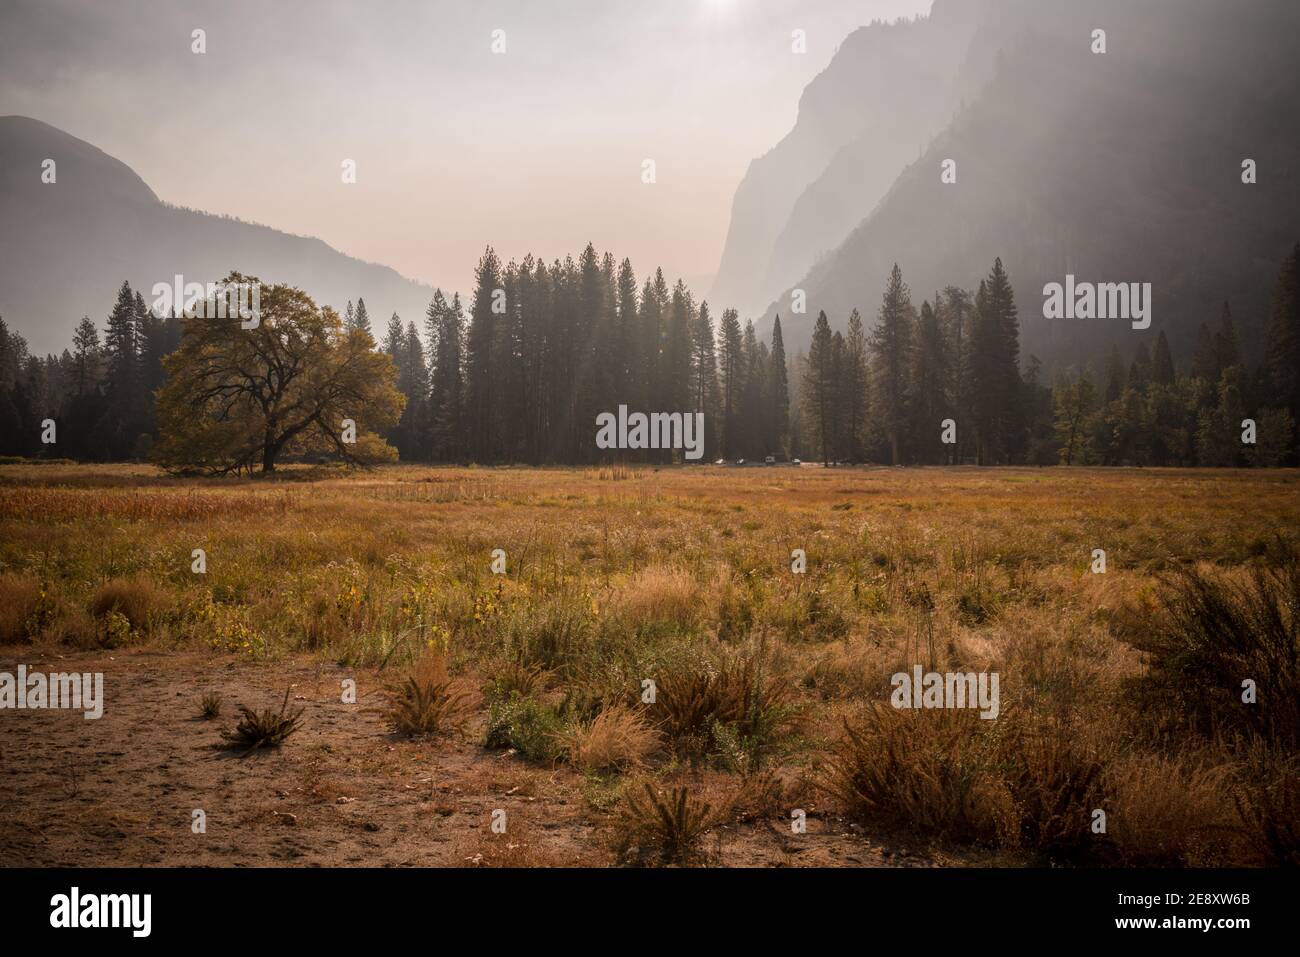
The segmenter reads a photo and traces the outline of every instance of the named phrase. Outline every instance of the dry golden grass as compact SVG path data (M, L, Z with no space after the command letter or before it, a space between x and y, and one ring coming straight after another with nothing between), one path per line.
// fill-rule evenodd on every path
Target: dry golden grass
M90 610L97 619L105 619L115 612L125 618L133 632L144 631L153 617L165 607L168 601L167 593L144 575L137 575L127 579L115 579L104 583L96 589L90 603Z
M575 723L564 735L570 762L576 767L585 771L624 770L641 766L661 745L660 737L641 715L626 707L616 706L601 711L594 719Z
M1200 764L1194 756L1140 755L1115 762L1109 770L1108 790L1115 796L1108 818L1108 834L1114 844L1114 855L1118 863L1139 866L1204 866L1227 863L1239 865L1257 863L1242 837L1244 829L1234 811L1228 783L1228 765Z
M626 621L636 627L666 626L687 629L702 616L700 584L687 569L673 566L653 565L638 571L627 584L615 590L610 600L618 614Z
M1225 656L1207 616L1180 623L1167 590L1178 569L1197 565L1212 581L1197 594L1231 609L1300 526L1300 474L1294 472L1063 469L687 468L496 469L395 466L364 472L289 467L273 479L173 479L145 466L0 465L0 641L72 645L125 640L165 649L183 645L257 659L302 654L399 675L438 648L447 680L488 689L466 726L542 770L565 758L604 781L621 768L686 786L720 808L726 788L700 786L712 774L735 780L749 813L788 817L762 775L800 781L816 767L836 806L868 828L894 827L922 840L995 846L1033 861L1206 864L1279 862L1296 858L1295 701L1243 715L1223 676L1248 667L1263 690L1297 687L1280 662L1295 634L1294 618L1269 623L1269 587L1257 589L1249 630L1269 637ZM890 675L919 663L932 670L999 671L1003 713L992 723L949 712L897 713L887 709ZM1089 829L1094 808L1106 809L1110 825L1103 839ZM1129 641L1135 613L1159 642ZM1106 549L1107 573L1091 574L1092 549ZM207 551L207 574L190 571L192 549ZM1178 635L1195 632L1198 652L1181 656ZM494 548L507 552L507 575L490 570ZM807 551L806 574L790 571L794 548ZM640 699L647 678L660 689L654 705ZM665 738L656 750L635 715Z
M27 641L32 637L33 618L37 614L42 590L39 581L29 575L6 573L0 575L0 644L15 644Z

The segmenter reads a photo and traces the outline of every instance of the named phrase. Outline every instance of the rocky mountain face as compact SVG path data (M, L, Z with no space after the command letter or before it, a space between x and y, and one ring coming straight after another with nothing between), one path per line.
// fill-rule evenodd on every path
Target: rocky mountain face
M918 304L949 283L973 288L999 255L1010 274L1021 307L1023 355L1036 354L1051 368L1091 361L1116 343L1130 355L1140 335L1154 337L1164 328L1179 359L1187 357L1199 322L1214 319L1229 300L1248 354L1259 350L1276 269L1300 231L1296 120L1300 113L1300 77L1291 47L1300 25L1300 9L1285 0L1247 0L1230 6L1211 0L1083 1L937 3L931 19L871 32L909 44L959 8L967 17L948 34L967 39L946 92L938 70L919 83L917 98L959 104L932 140L906 147L912 156L881 192L869 169L865 123L842 118L854 107L873 125L915 103L904 76L869 95L830 78L854 75L852 66L833 63L806 95L796 131L754 166L737 196L733 235L755 216L746 200L761 164L808 130L842 123L856 131L817 174L803 183L775 235L766 275L755 288L769 290L771 277L799 273L753 312L765 332L773 314L781 314L788 348L804 347L820 308L840 327L854 306L872 320L891 266L898 262ZM1091 282L1151 282L1154 321L1143 331L1119 321L1043 319L1043 286L1071 275ZM791 315L791 289L805 290L808 311ZM846 42L835 59L858 56L865 45ZM1241 182L1246 159L1256 162L1257 182ZM955 163L956 183L941 182L943 163ZM1096 29L1105 30L1105 53L1093 52ZM843 237L844 219L869 206ZM735 268L719 274L719 289L734 281Z

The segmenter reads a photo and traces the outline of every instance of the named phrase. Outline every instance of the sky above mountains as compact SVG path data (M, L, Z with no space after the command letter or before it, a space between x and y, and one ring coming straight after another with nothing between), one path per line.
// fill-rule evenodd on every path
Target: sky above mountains
M21 0L0 5L0 111L37 117L94 144L132 167L166 202L229 215L320 238L347 254L388 265L417 280L468 291L477 255L491 242L506 260L533 251L549 258L578 250L589 240L633 261L641 272L660 264L702 293L718 264L734 192L751 158L765 152L792 127L801 93L853 28L871 21L926 13L930 0L667 0L567 0L563 2L345 2L95 3ZM357 183L343 184L341 163L356 160ZM791 52L794 30L806 31L806 54ZM205 30L206 54L191 52L195 29ZM645 159L655 160L655 184L641 182ZM504 30L505 53L493 53L494 30Z

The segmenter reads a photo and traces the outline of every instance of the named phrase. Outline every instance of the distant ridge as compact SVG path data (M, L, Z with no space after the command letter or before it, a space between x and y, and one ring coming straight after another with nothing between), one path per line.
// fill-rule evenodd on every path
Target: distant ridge
M195 281L215 280L234 270L258 276L263 282L284 282L299 286L319 302L342 310L346 301L364 297L378 336L392 311L418 324L432 296L432 288L405 278L391 268L349 257L316 238L293 235L269 227L165 204L130 167L88 143L37 119L6 115L0 121L0 313L11 328L25 336L33 353L41 355L68 347L75 324L85 314L102 325L124 278L148 298L151 286L180 274ZM41 183L41 164L47 157L57 161L57 183Z

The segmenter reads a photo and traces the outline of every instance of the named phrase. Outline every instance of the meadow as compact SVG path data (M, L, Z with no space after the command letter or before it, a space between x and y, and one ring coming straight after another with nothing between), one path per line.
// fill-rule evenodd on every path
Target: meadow
M177 479L146 465L0 464L0 663L105 671L106 721L133 739L104 758L105 737L77 715L0 712L7 763L30 762L0 792L0 863L372 862L443 864L958 864L1124 866L1276 865L1300 860L1298 472L1252 470L707 467L286 469L274 479ZM939 672L998 672L1002 699L995 721L970 710L892 709L890 676L919 666ZM210 785L244 808L217 856L189 831L188 809ZM33 753L109 762L72 784ZM260 748L258 733L299 713L296 725ZM329 850L356 833L368 844L351 856ZM493 810L529 827L493 830ZM357 704L339 697L347 680L356 681ZM284 850L289 817L298 843Z

